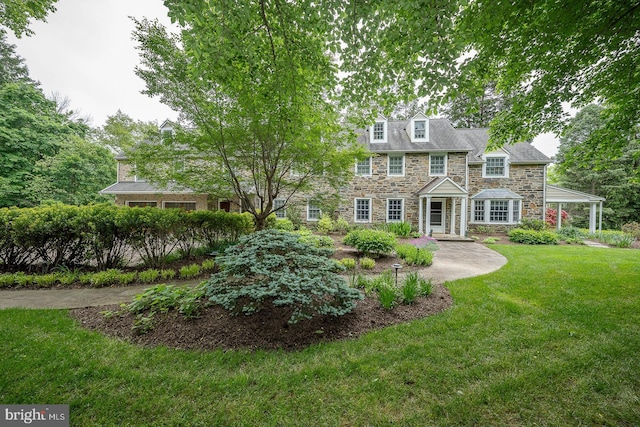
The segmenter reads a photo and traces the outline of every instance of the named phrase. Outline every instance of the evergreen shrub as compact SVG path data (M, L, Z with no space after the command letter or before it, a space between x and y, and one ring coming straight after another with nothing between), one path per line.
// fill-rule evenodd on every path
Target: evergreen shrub
M514 242L533 245L553 245L558 244L558 236L556 233L549 231L540 231L518 228L514 228L509 233L509 239Z
M212 302L220 305L234 314L242 313L248 315L255 313L271 305L288 308L291 312L289 322L294 323L320 315L340 316L352 311L357 300L364 298L359 291L348 286L345 280L338 274L342 267L328 257L333 251L302 242L293 234L267 229L242 237L236 245L229 248L217 260L221 266L221 271L212 275L206 286L206 294Z

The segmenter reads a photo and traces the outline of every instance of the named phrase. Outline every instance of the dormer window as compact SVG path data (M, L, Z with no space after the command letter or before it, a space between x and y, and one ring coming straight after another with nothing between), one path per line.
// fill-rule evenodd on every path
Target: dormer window
M425 139L426 137L426 121L424 120L414 121L414 139Z
M370 143L387 143L387 124L385 120L380 120L375 122L371 128L370 135Z
M406 130L412 142L429 142L429 122L427 117L423 113L418 113L411 119L409 125Z

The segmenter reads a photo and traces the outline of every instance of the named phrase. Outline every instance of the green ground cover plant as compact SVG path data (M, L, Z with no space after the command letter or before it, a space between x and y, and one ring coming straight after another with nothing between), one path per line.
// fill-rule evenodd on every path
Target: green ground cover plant
M509 241L531 245L554 245L558 244L559 239L557 234L551 231L545 231L547 230L539 231L530 229L516 228L509 231Z
M627 426L640 425L640 291L640 270L636 251L614 248L607 250L578 246L542 246L494 245L494 249L507 257L509 261L499 272L447 283L455 302L450 309L439 315L367 333L359 339L320 344L295 352L222 350L205 352L140 347L83 329L63 310L0 309L0 341L2 345L0 399L5 405L29 402L53 402L70 404L70 426L139 425L190 425L279 426L324 425L487 426L576 425Z

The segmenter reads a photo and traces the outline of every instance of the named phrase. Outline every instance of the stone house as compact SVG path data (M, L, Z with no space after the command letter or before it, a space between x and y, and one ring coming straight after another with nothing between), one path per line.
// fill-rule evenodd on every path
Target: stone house
M369 127L359 132L358 142L366 146L372 156L360 161L355 161L353 179L340 189L341 201L336 213L352 224L369 225L391 222L409 222L422 233L446 234L464 236L471 230L479 226L502 230L513 227L524 218L544 220L547 201L546 169L551 160L529 143L518 143L487 152L488 129L455 129L447 119L431 119L420 113L409 120L393 121L380 117ZM118 182L101 192L105 194L114 194L118 205L138 206L179 207L186 209L208 209L241 210L232 200L215 200L204 194L196 194L187 189L169 188L161 189L135 177L132 167L123 155L118 155ZM315 206L310 195L299 195L290 200L292 208L289 213L299 212L302 221L309 224L319 220L322 214L320 206ZM281 198L274 201L277 217L286 218L285 200ZM563 189L554 188L555 204L563 200ZM592 204L600 203L600 213L603 198L589 199ZM594 216L591 221L595 230Z

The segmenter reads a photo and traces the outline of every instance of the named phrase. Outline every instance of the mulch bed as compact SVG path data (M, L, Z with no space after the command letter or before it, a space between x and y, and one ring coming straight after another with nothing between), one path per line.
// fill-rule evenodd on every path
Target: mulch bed
M289 351L301 349L316 343L355 338L369 331L437 314L449 308L453 302L449 291L441 285L434 285L433 292L429 297L420 298L412 305L400 305L391 310L382 309L377 299L369 298L359 302L353 312L340 317L324 316L300 322L293 325L288 324L290 312L282 308L270 307L251 316L240 315L232 316L220 306L205 307L198 319L186 319L174 312L155 315L153 330L140 335L133 330L134 318L130 313L106 317L101 313L106 310L119 311L118 305L74 309L69 312L83 327L142 346L165 346L178 349L212 350L216 349L233 350L281 349Z

